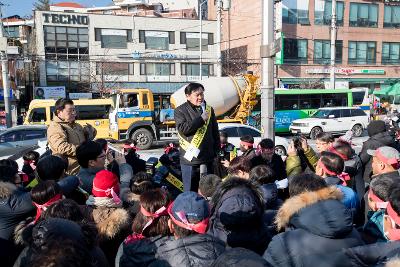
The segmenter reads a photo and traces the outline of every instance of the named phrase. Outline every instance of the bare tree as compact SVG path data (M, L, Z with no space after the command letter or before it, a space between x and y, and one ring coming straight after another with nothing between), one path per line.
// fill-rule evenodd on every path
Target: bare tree
M42 11L49 11L50 9L51 1L49 0L37 0L35 4L34 5L35 10Z

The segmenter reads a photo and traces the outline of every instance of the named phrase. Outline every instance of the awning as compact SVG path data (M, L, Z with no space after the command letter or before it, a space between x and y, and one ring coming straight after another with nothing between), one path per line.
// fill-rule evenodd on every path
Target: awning
M391 89L391 88L389 85L388 87L384 87L379 90L374 90L373 93L375 95L388 95L388 93Z
M400 83L396 83L396 84L387 87L383 87L379 90L376 90L372 93L375 95L384 95L393 96L400 95Z

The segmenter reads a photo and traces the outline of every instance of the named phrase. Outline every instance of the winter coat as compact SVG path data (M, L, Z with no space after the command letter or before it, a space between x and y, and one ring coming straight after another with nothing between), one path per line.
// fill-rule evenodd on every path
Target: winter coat
M212 162L217 155L218 150L220 146L218 125L214 111L211 107L210 121L207 130L199 148L200 152L197 158L195 156L191 162L184 158L186 151L180 146L180 160L181 164L190 165L194 166ZM203 126L206 122L201 117L202 109L196 107L189 102L187 102L174 109L174 118L176 123L176 127L179 133L186 141L191 142L197 130Z
M80 167L77 160L76 155L76 150L79 145L86 141L84 130L82 126L76 122L70 123L65 122L56 116L54 116L52 121L49 126L47 132L48 140L48 144L53 154L60 154L66 156L68 159L68 167L67 174L72 175L76 175L78 172Z
M87 193L91 194L93 185L93 181L95 176L97 173L98 172L104 169L105 168L85 168L81 167L77 175L78 179L79 178L81 185L80 185L82 189L86 191Z
M272 266L322 266L326 267L331 266L341 266L339 260L342 249L362 245L363 243L358 233L353 227L351 215L340 201L342 197L342 192L333 186L313 192L306 192L293 197L287 200L283 205L278 212L276 220L278 231L287 228L285 232L277 235L273 238L263 256Z
M263 219L264 223L268 228L270 232L271 233L275 233L275 227L274 222L277 212L283 203L283 201L282 200L278 198L278 189L275 183L270 183L272 184L265 184L261 186L260 186L263 194L265 206L265 209Z
M157 250L157 261L153 266L166 266L173 267L177 266L194 267L204 267L211 266L214 261L225 251L225 246L223 242L212 236L205 234L195 234L182 238L172 239L160 245Z
M222 178L226 177L228 174L227 168L226 167L222 165L221 161L224 160L231 161L231 155L233 158L236 157L236 149L234 145L230 143L227 143L223 145L222 144L218 152L218 154L214 161L214 174Z
M302 166L301 167L302 162L301 161L300 156L296 155L297 156L288 156L286 160L286 169L287 175L288 177L292 177L297 175L303 173ZM318 155L315 152L310 146L305 152L304 150L304 155L309 164L315 168L316 165L319 159Z
M388 242L387 238L385 236L383 227L385 210L384 209L380 209L376 211L369 211L367 215L368 220L364 226L360 229L359 230L362 237L366 244L369 244L379 242Z
M90 212L98 230L99 234L100 248L104 251L111 267L114 263L116 254L117 254L118 248L121 243L130 233L131 219L127 211L123 209L120 205L113 204L113 198L108 198L96 197L90 196L86 203L90 208Z
M209 223L208 234L215 236L227 244L228 247L243 247L253 251L261 255L266 248L271 238L266 225L265 227L263 220L264 208L261 194L259 195L250 188L242 185L236 185L231 181L222 183L219 187L227 187L227 183L231 183L232 187L228 189L222 196L213 195L213 200L216 204L213 208Z
M350 212L351 210L354 219L356 215L359 207L359 200L356 193L349 187L345 186L342 185L343 182L336 176L329 176L324 178L328 186L336 186L341 191L343 196L341 200L341 201Z
M234 248L228 249L221 255L218 258L213 264L212 267L224 267L228 266L233 267L266 267L270 266L261 256L252 251L240 247L238 248Z
M22 221L28 217L36 214L36 209L33 205L29 192L26 192L18 188L13 184L5 182L0 182L0 238L6 240L11 240L16 226Z
M366 153L368 149L374 150L380 147L385 146L390 146L396 148L396 144L394 138L387 132L382 132L377 134L376 134L371 137L366 141L363 144L362 149L359 155L361 159L362 163L364 167L364 173L363 177L365 182L368 183L370 182L372 173L372 156Z
M264 159L261 155L259 155L251 159L251 163L252 167L253 168L260 165L265 165L271 167L274 171L276 178L276 180L281 180L287 178L286 170L286 166L281 157L282 156L276 155L278 154L273 154L271 161L268 161Z
M254 148L252 148L248 150L241 155L248 158L247 159L251 160L252 159L257 156L256 153L256 149Z

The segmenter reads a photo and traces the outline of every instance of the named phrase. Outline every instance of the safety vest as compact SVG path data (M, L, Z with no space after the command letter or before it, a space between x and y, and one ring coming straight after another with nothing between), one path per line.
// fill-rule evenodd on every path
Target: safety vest
M194 135L192 140L190 143L185 139L178 133L178 135L180 147L186 151L185 156L185 158L190 162L193 158L198 156L200 152L199 148L202 142L207 131L208 126L210 122L211 116L211 106L206 105L206 112L210 114L208 119L206 123L196 131L195 135Z

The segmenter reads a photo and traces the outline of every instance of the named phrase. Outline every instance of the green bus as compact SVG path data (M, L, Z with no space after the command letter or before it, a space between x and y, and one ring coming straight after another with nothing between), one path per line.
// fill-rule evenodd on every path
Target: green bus
M337 107L344 106L353 107L353 98L352 91L348 89L275 89L275 133L285 133L289 132L289 127L292 121L297 119L310 117L318 108L325 107ZM257 128L260 128L261 109L261 103L259 99L258 103L253 110L249 119L248 120L249 124Z

